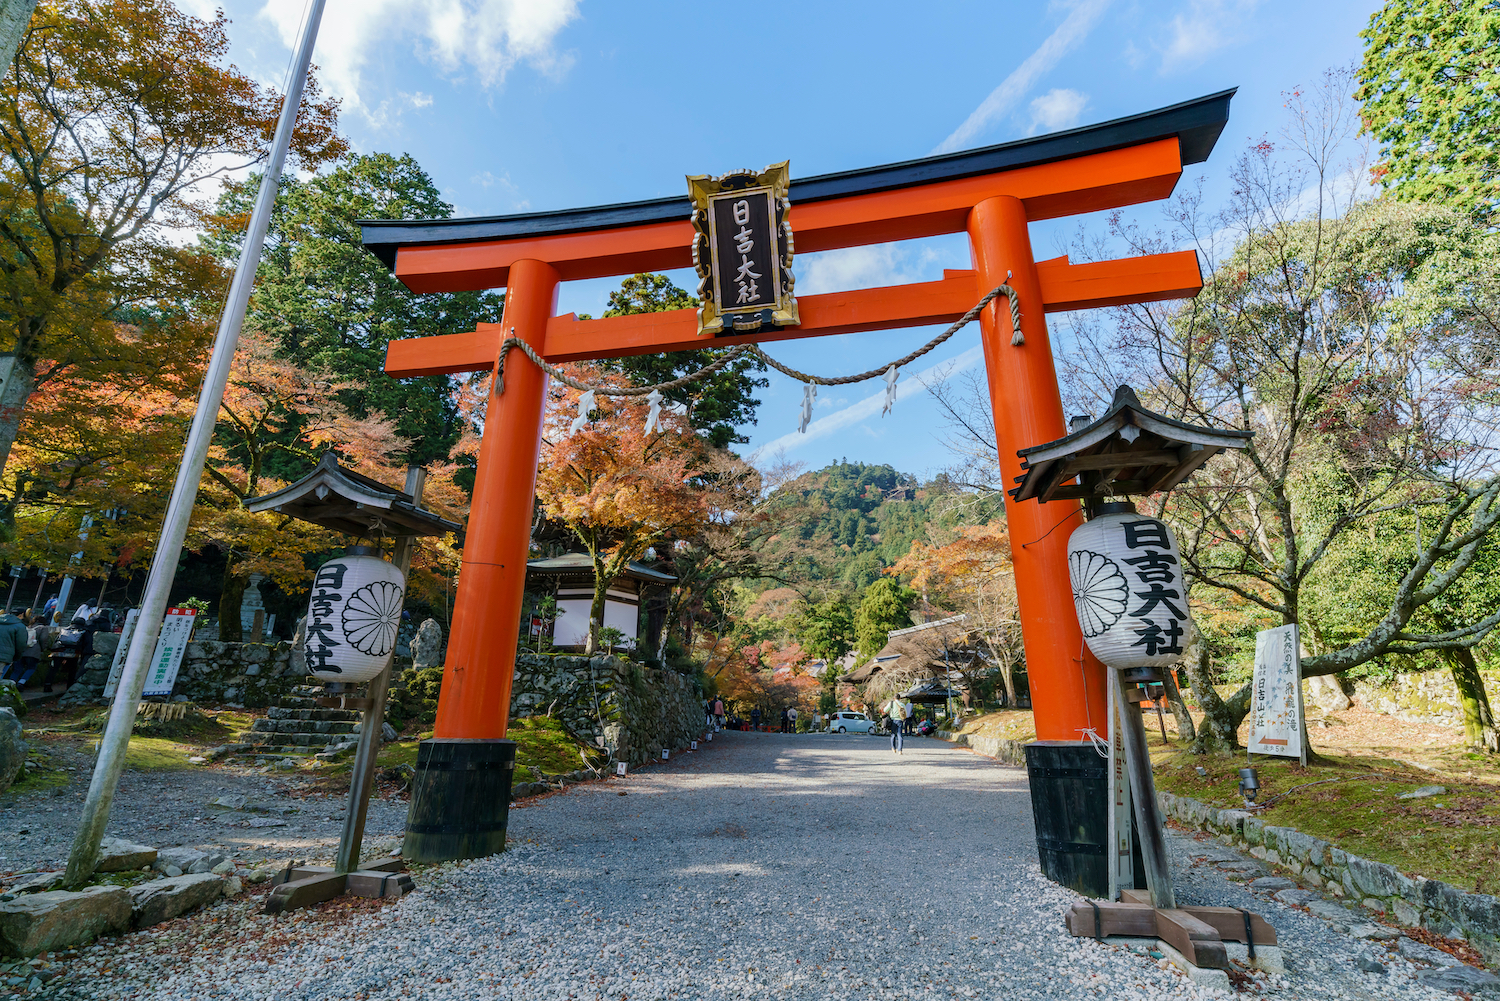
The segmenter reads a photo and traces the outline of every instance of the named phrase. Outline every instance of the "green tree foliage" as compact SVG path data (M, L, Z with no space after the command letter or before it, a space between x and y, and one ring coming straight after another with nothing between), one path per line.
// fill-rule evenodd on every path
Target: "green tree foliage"
M886 644L888 632L911 625L910 611L918 596L917 591L905 587L892 577L882 577L865 590L855 617L856 645L861 658L869 659Z
M1500 6L1492 0L1389 0L1371 16L1370 25L1360 34L1366 44L1355 97L1361 101L1365 128L1383 145L1384 159L1376 172L1383 184L1405 200L1441 203L1488 218L1500 202L1500 63Z
M1000 511L998 497L986 500L957 492L941 477L926 484L887 465L873 465L843 460L819 470L802 474L780 485L764 505L771 517L787 525L767 551L781 562L788 578L837 584L852 592L860 592L879 579L884 569L908 553L914 540L931 541L934 534L942 536L965 524L983 523Z
M222 13L207 21L187 16L168 0L55 0L37 8L0 88L0 345L17 359L0 399L0 468L7 459L33 388L82 370L102 376L117 372L127 378L181 362L193 349L179 337L175 322L196 289L215 299L223 277L212 259L172 238L170 228L197 225L204 209L197 191L233 170L262 160L282 99L227 63L227 20ZM322 102L311 79L293 140L293 155L306 167L316 167L348 148L336 132L336 102Z
M664 398L685 408L690 424L719 449L750 440L738 428L755 424L759 402L754 396L754 390L769 386L768 379L752 374L767 369L761 360L748 357L738 359L707 379L664 392ZM609 294L606 317L696 308L699 300L674 285L666 275L643 273L625 279L620 289ZM700 369L723 356L730 348L708 348L701 350L628 356L601 362L603 368L623 373L635 383L642 385L665 383Z
M841 595L835 594L807 607L797 625L796 633L799 643L811 656L831 662L841 657L853 647L855 640L854 614L847 600Z
M1125 311L1113 357L1134 360L1139 369L1097 381L1151 386L1147 405L1197 423L1217 424L1255 433L1245 449L1216 460L1163 501L1167 516L1177 522L1197 614L1228 607L1233 642L1246 643L1256 628L1299 622L1310 647L1301 664L1304 676L1329 675L1408 658L1417 663L1483 643L1500 622L1494 602L1457 600L1484 571L1500 518L1494 390L1500 379L1500 357L1494 349L1497 301L1492 260L1496 237L1456 210L1383 199L1339 205L1330 155L1354 133L1351 111L1334 78L1287 130L1296 140L1284 154L1265 143L1250 149L1235 168L1236 196L1224 212L1209 219L1184 206L1182 236L1236 235L1233 251L1220 254L1199 298L1176 309ZM1221 700L1206 672L1213 636L1185 658L1210 725L1199 733L1232 737L1249 704L1249 685ZM1319 209L1306 217L1285 219L1281 192L1302 190L1313 183ZM1205 614L1201 628L1212 635L1216 624Z
M357 418L384 412L396 422L396 432L411 443L407 461L422 463L445 460L461 428L447 375L394 381L381 375L388 341L470 331L480 322L497 322L503 310L503 298L498 292L413 294L362 246L358 219L401 218L447 218L453 212L430 177L410 155L376 154L351 156L333 171L304 181L292 178L283 181L247 322L275 338L283 355L299 364L325 372L342 383L340 400ZM217 224L208 243L226 258L236 255L258 178L229 189L220 200ZM296 470L278 470L287 477Z

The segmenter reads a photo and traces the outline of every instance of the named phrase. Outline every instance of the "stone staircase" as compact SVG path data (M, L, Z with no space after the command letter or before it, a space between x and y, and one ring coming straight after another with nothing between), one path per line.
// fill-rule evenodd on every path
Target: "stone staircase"
M287 758L309 757L328 750L333 745L357 740L356 728L361 714L355 711L325 708L318 705L316 699L304 689L278 700L279 704L268 709L267 716L256 720L237 751L242 756Z

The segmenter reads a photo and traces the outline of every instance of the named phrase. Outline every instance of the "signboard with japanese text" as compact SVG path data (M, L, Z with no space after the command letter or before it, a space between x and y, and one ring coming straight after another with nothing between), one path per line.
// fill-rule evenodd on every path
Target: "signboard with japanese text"
M1126 753L1121 715L1122 686L1117 672L1111 672L1111 678L1107 688L1107 707L1110 734L1108 760L1111 802L1108 823L1110 850L1110 900L1119 899L1119 889L1135 888L1133 857L1131 792L1126 765Z
M172 692L187 644L190 640L197 613L195 608L169 608L163 622L157 645L150 664L143 697L169 696Z
M756 172L744 170L713 177L702 175L687 178L694 207L692 222L697 232L693 246L694 263L700 277L699 334L746 333L799 323L791 267L793 252L792 233L787 219L789 176L787 161Z
M139 614L139 609L130 609L127 613L106 685L103 691L104 698L113 698L123 671L126 655L135 631Z
M1305 765L1305 753L1302 741L1303 713L1300 672L1300 650L1297 624L1293 624L1258 632L1253 676L1248 752L1299 758Z

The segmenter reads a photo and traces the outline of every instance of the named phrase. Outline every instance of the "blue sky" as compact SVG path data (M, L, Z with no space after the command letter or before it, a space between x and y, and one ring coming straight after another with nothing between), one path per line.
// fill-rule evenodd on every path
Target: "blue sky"
M1185 183L1203 177L1212 198L1228 194L1228 167L1247 142L1276 134L1285 119L1282 93L1359 58L1359 32L1377 5L1371 0L1157 0L1081 0L1047 3L696 3L583 0L329 0L315 57L325 90L343 99L343 128L359 151L411 152L462 215L485 215L609 203L683 193L685 174L715 173L790 159L794 178L974 147L1131 114L1238 85L1229 124L1210 162L1187 170ZM779 451L814 468L846 456L928 476L952 463L935 406L916 385L917 372L936 364L959 370L979 363L977 323L903 374L903 395L891 417L879 417L880 382L822 391L809 435L795 435L802 386L774 373L747 450ZM969 267L966 240L956 236L798 257L794 268L801 294L938 279L943 268ZM233 60L266 81L282 81L305 0L228 0ZM928 340L936 330L920 328L773 345L770 353L801 370L837 376L873 368ZM1085 217L1031 227L1038 259L1059 255L1078 231L1103 232L1103 218ZM561 292L560 310L598 313L617 280L568 283ZM217 5L207 0L178 0L187 10L206 16ZM1136 212L1149 222L1161 209L1147 205ZM695 278L685 271L673 277L690 289Z

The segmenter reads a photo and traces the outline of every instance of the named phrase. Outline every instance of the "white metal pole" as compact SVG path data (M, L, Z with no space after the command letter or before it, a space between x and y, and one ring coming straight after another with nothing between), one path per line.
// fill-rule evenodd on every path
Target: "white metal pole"
M268 160L218 332L148 578L137 627L131 641L67 865L65 884L71 887L82 885L92 874L120 776L151 656L156 646L206 458L227 383L302 96L325 0L312 0Z

